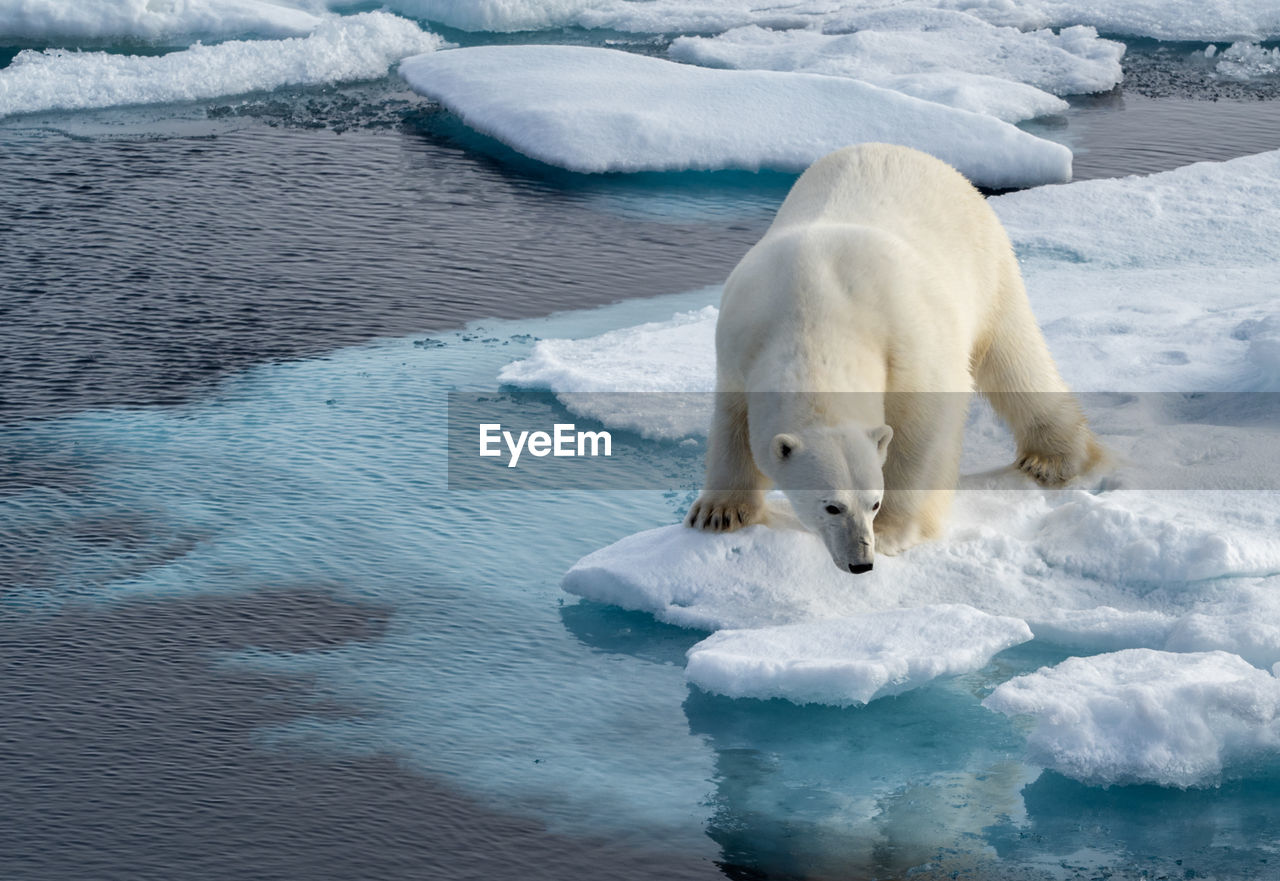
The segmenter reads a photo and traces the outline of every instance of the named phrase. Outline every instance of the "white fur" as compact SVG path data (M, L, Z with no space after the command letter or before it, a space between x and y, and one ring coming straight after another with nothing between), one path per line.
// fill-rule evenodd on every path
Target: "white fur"
M968 395L976 386L1010 425L1018 441L1018 466L1044 484L1063 484L1099 459L1100 452L1075 401L1060 377L1033 317L1009 240L986 201L958 172L935 158L905 147L865 143L821 158L800 177L763 238L740 262L726 283L717 330L717 401L709 440L706 487L689 513L688 524L715 531L736 529L763 517L763 493L771 484L785 491L802 523L823 537L839 568L865 571L876 549L891 554L938 534L955 488Z

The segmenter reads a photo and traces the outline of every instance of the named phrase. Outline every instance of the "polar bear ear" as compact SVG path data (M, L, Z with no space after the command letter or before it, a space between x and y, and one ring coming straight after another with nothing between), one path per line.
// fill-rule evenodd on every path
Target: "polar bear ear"
M780 461L787 461L801 445L799 440L796 436L784 433L776 435L773 439L771 445L771 449L774 457Z
M886 424L868 431L868 437L875 446L882 466L887 458L887 448L893 436L893 431L891 427Z

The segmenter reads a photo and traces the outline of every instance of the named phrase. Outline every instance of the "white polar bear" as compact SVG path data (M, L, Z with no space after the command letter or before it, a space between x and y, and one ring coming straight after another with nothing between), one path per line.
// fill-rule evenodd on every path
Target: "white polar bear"
M1030 308L1012 247L992 208L962 175L935 157L901 146L866 144L840 150L817 161L797 181L762 240L749 251L726 281L716 333L718 395L708 445L706 486L685 521L701 529L726 532L763 519L764 492L771 484L784 491L802 524L823 538L837 566L855 573L870 570L875 550L891 555L939 533L956 485L965 416L973 387L983 392L1016 435L1017 467L1045 485L1060 485L1093 466L1102 455L1077 402L1061 379Z

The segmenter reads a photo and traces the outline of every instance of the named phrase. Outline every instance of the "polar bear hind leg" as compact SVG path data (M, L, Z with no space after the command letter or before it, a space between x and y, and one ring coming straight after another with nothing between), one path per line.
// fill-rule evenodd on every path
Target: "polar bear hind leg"
M1102 459L1102 450L1090 430L1078 402L1061 378L1033 314L1016 268L1011 269L1002 291L1003 305L997 312L997 324L991 329L989 341L974 367L975 384L1014 433L1017 446L1015 466L1044 486L1061 486L1093 467Z

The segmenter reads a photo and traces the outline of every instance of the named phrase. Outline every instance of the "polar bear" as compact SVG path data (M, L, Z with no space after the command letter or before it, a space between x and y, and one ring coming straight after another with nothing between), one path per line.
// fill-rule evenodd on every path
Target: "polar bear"
M1016 467L1046 486L1061 485L1095 465L1102 454L1077 402L1061 379L1031 310L1009 239L986 200L963 176L939 159L899 145L865 144L842 149L817 161L799 178L763 238L747 253L726 281L716 333L717 393L707 452L706 482L685 523L709 531L730 531L764 519L764 493L771 485L785 492L800 522L823 539L837 567L856 573L871 570L875 551L892 555L939 533L956 485L965 418L972 389L983 392L1017 438Z

